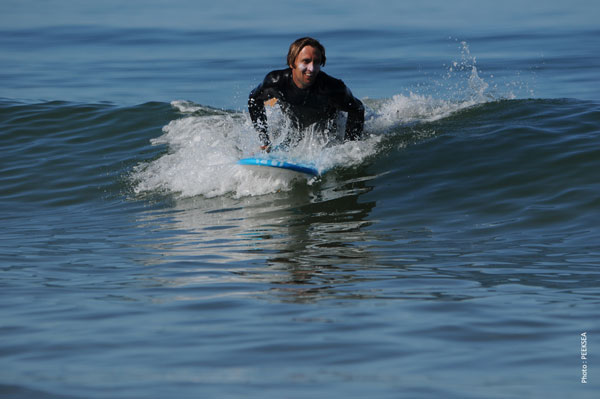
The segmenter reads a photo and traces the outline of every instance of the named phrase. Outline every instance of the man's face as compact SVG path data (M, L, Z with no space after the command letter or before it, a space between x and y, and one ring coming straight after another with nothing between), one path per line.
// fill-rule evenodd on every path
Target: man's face
M313 84L320 70L321 60L321 54L319 50L311 46L308 45L302 48L302 49L294 61L294 65L289 65L292 69L292 75L294 83L301 89L305 89Z

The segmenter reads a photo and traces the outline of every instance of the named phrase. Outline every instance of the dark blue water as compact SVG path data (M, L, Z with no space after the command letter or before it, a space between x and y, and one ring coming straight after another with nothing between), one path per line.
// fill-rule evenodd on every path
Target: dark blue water
M415 5L390 2L267 3L117 2L83 5L66 1L20 2L0 4L0 221L0 398L304 398L308 397L381 398L591 398L597 396L600 283L600 107L598 6L595 1L484 4L472 1ZM359 143L306 141L291 155L312 162L326 174L310 180L260 174L236 165L236 160L255 151L258 142L245 108L248 93L270 69L281 68L290 42L306 33L317 37L327 46L327 73L343 79L367 107L366 139ZM582 360L583 332L589 351Z

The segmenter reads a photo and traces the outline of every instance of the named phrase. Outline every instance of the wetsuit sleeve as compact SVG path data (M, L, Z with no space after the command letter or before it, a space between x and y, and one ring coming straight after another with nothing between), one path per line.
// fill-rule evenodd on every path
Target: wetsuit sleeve
M264 102L262 99L262 83L250 93L248 103L248 109L254 128L258 132L260 141L261 141L262 145L267 146L271 143L267 131L267 121Z
M250 92L248 104L249 113L254 127L258 133L262 145L266 146L270 145L270 139L267 132L268 128L264 102L272 98L276 97L277 88L276 85L279 80L275 71L268 74L260 85Z
M365 111L362 102L353 96L349 89L346 88L347 93L346 98L347 110L348 114L345 135L345 140L358 140L362 138L364 123L364 113Z
M340 86L338 88L336 98L336 105L339 109L348 113L345 134L344 140L358 140L362 138L364 123L364 107L361 101L354 97L350 90L340 81L338 81Z

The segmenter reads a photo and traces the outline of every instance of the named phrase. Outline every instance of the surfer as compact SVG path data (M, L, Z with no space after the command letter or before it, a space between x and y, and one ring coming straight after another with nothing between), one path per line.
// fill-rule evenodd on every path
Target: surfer
M321 67L325 65L326 60L325 49L317 40L309 37L305 37L297 40L290 45L287 57L288 68L271 72L267 74L263 82L250 93L248 103L249 113L254 126L259 135L263 150L270 150L271 141L268 133L265 101L279 101L282 110L287 115L296 131L300 132L311 126L326 132L335 131L338 112L343 111L348 113L344 138L346 140L357 140L361 138L364 124L364 107L360 100L354 97L351 92L341 80L332 77L321 71ZM298 137L296 142L302 138Z

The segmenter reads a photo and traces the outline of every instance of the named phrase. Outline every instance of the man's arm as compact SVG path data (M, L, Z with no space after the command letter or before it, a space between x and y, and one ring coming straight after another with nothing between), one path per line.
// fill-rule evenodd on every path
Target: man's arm
M364 107L361 101L354 97L350 90L345 85L342 81L336 79L337 81L336 95L334 96L337 108L348 113L344 139L347 140L358 140L362 138L364 123Z
M286 70L276 70L267 74L262 83L249 94L248 106L251 119L255 128L259 134L259 138L264 148L268 147L271 143L267 131L268 131L267 118L265 108L265 101L275 98L280 98L281 94L280 88L284 81L285 74Z
M348 114L346 125L345 135L344 140L358 140L362 138L363 131L364 125L364 113L365 111L362 102L353 96L349 89L345 89L347 90L347 102L348 106L347 110Z
M268 147L270 144L270 140L267 131L267 120L263 96L264 98L263 85L262 83L249 94L248 107L250 116L254 127L258 133L261 143L264 147Z

